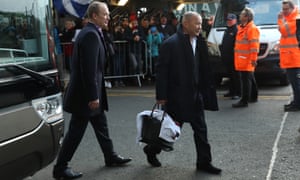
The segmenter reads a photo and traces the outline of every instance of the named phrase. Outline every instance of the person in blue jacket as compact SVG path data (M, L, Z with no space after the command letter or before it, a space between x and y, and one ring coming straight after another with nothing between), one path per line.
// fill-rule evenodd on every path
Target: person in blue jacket
M159 46L160 46L162 42L162 38L159 33L156 27L157 26L152 26L149 30L149 32L147 38L147 42L149 49L151 60L149 66L151 75L154 76L155 76L155 64L157 61L159 54Z

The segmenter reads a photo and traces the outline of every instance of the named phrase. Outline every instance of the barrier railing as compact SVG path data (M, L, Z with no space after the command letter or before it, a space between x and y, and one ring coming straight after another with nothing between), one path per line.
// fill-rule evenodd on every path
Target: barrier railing
M104 79L114 79L119 78L136 77L138 81L139 86L141 86L141 82L140 77L144 77L147 73L148 69L148 62L147 45L144 41L138 44L131 44L130 45L128 41L114 41L115 47L115 54L112 59L113 63L108 63L113 65L113 71L110 75L106 75Z
M105 74L104 79L119 79L131 77L136 77L139 86L142 87L141 81L141 77L143 77L149 73L148 63L149 59L147 44L144 40L140 43L130 43L127 41L114 41L114 47L115 54L108 59L105 70ZM68 66L69 61L71 61L70 56L69 58L70 52L70 48L69 46L73 43L62 43L63 54L63 60L64 71L67 72Z

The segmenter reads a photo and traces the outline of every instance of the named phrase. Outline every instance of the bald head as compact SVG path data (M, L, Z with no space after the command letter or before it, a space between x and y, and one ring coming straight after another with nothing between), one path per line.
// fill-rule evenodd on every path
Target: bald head
M182 19L182 23L189 21L193 18L196 17L200 17L201 21L202 19L200 15L201 14L196 13L198 12L189 11L185 13L184 14Z
M189 11L185 13L184 14L182 20L183 32L190 35L190 37L194 37L199 36L200 32L201 34L202 19L200 15L196 12Z

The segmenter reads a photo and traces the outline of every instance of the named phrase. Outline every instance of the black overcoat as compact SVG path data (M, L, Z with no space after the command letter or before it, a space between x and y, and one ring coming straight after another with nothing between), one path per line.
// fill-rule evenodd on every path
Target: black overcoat
M222 41L222 45L221 43L220 48L222 60L225 63L233 66L234 62L234 48L237 31L237 26L236 24L230 27L227 27L227 28L224 33Z
M198 37L197 43L199 51L199 85L196 85L195 80L195 76L193 72L194 58L192 47L188 37L182 33L180 28L178 32L171 36L169 39L165 40L160 49L159 58L156 65L156 100L167 100L166 107L166 111L176 120L180 122L189 122L195 117L195 113L203 111L203 109L210 110L218 110L217 98L213 80L213 76L208 59L208 52L206 42L202 37ZM195 96L197 93L202 95L202 99L204 106L195 106Z
M78 36L75 42L71 62L71 72L70 79L64 98L64 110L68 112L82 116L89 116L94 115L104 110L108 110L108 107L106 91L104 84L104 66L106 58L106 53L104 43L101 37L100 33L98 29L94 24L88 23L81 31ZM88 102L99 99L100 105L99 109L95 110L91 110L88 106Z

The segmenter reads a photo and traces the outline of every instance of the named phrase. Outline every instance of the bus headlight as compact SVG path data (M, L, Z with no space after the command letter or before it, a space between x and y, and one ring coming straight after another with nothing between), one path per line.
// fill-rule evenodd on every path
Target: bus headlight
M280 47L279 41L274 42L270 43L270 48L271 46L269 53L271 55L278 55L279 53L279 45Z
M62 97L60 93L59 94L43 98L32 100L32 105L37 113L42 119L48 123L50 123L54 122L63 118L62 101Z

